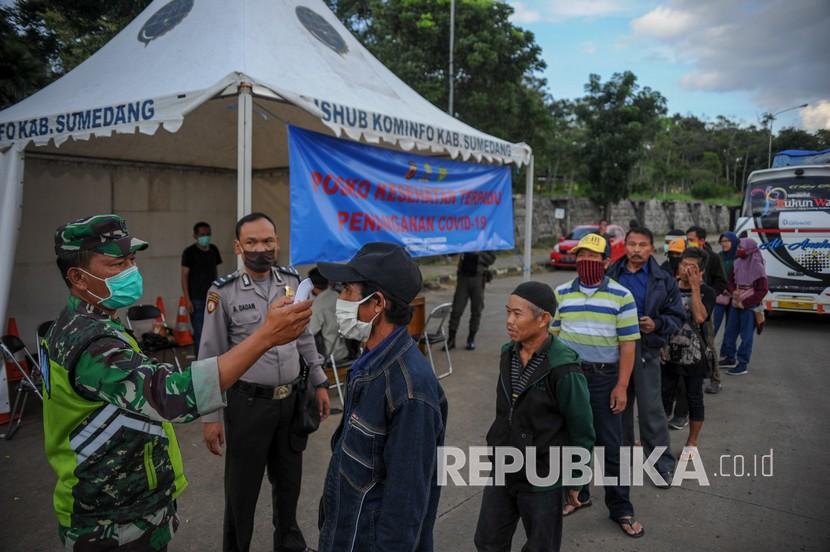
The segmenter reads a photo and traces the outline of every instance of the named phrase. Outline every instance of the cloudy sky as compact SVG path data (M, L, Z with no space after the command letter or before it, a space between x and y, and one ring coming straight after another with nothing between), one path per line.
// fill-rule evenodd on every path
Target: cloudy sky
M548 66L545 75L554 98L572 98L581 96L589 73L599 73L605 81L614 72L632 70L641 84L658 90L667 97L670 112L688 113L707 118L725 115L747 123L758 124L763 113L774 112L806 103L809 107L780 115L774 127L795 126L809 129L830 128L830 0L507 0L515 9L514 23L534 32Z

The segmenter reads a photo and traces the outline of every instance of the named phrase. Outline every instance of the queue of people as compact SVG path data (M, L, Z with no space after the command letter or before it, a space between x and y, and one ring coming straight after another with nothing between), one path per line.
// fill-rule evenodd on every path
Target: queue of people
M205 222L194 226L194 243L182 255L182 287L194 312L204 303L197 359L181 371L147 356L117 318L117 310L134 304L144 290L135 255L150 245L128 233L125 220L116 215L98 215L64 224L55 233L56 262L69 290L67 305L45 339L53 391L44 404L46 454L58 477L54 500L61 542L67 551L165 550L178 526L176 501L188 484L171 422L202 420L205 445L211 453L225 457L223 551L243 551L251 548L257 498L266 473L271 485L274 551L311 551L297 521L303 454L310 431L308 418L325 420L330 413L328 380L321 366L343 340L364 344L350 371L343 414L331 442L332 451L319 506L319 551L431 550L439 497L436 458L446 434L449 404L431 367L407 331L413 300L422 288L421 271L403 247L384 243L366 244L347 264L321 263L311 274L316 302L290 300L301 279L293 268L276 265L280 245L274 222L264 213L251 213L236 222L234 250L245 268L215 279L221 259ZM639 224L625 235L626 256L610 266L606 237L587 234L575 248L577 277L555 289L538 281L521 283L506 299L506 344L501 348L494 419L486 436L488 446L535 447L535 465L546 474L550 446L605 447L604 474L620 474L620 447L642 444L647 455L656 447L666 447L657 464L659 488L670 488L676 460L671 451L668 420L683 398L691 421L686 446L697 447L704 421L703 380L712 377L714 325L708 324L720 305L726 329L719 364L735 375L747 373L760 303L767 288L762 258L754 241L725 234L720 256L706 249L700 229L690 229L688 239L670 246L669 262L662 268L653 257L654 237ZM509 550L519 519L525 527L528 551L560 550L563 520L592 504L590 487L566 488L560 479L540 487L524 469L485 489L473 542L479 552ZM642 538L646 527L636 518L628 486L621 484L604 488L609 517L627 537ZM491 253L461 258L459 268L482 295ZM725 290L715 289L710 271L724 271ZM633 407L638 407L639 439L635 441ZM467 335L471 350L478 320ZM205 289L206 275L215 277Z

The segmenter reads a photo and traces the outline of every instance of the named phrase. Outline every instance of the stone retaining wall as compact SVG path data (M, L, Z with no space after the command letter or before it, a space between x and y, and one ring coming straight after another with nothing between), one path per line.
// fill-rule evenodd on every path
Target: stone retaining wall
M707 229L710 234L716 235L728 229L730 222L729 208L722 205L712 205L697 201L691 202L663 201L653 200L623 200L611 206L610 222L628 229L629 221L636 220L648 227L657 235L664 235L672 229L686 230L689 226L699 225ZM534 198L533 243L543 239L557 239L576 225L598 223L602 212L590 200L583 198L546 198ZM525 202L523 195L513 195L517 247L521 247L524 238ZM556 219L554 215L557 208L565 209L564 219Z

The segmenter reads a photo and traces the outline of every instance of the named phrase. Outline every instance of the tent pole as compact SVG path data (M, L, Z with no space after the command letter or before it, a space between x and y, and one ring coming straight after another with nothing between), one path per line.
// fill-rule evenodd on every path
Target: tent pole
M239 85L238 102L238 137L237 142L238 148L237 185L237 220L250 213L252 208L252 125L253 121L252 114L252 101L251 86L248 82ZM242 259L237 257L237 268L242 270Z
M528 164L526 178L526 191L525 195L526 199L525 216L524 256L523 265L523 281L529 281L531 274L532 252L532 230L533 208L534 157L531 153Z
M449 83L448 106L448 114L452 117L454 117L454 44L455 22L455 0L451 0L450 23L449 59L449 64L448 79Z
M15 252L22 221L23 183L24 165L25 161L24 146L19 146L15 144L8 150L0 153L0 216L0 236L5 237L0 242L0 324L5 324L7 319L13 272L14 266ZM1 403L0 412L5 412ZM4 369L1 362L0 369ZM5 391L1 390L0 395Z

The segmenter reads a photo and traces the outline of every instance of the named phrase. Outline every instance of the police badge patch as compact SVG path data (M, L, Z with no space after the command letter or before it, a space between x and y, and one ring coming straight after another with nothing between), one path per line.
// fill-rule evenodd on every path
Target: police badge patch
M207 301L206 308L208 314L213 314L217 307L220 300L220 295L215 292L209 292L207 297Z

